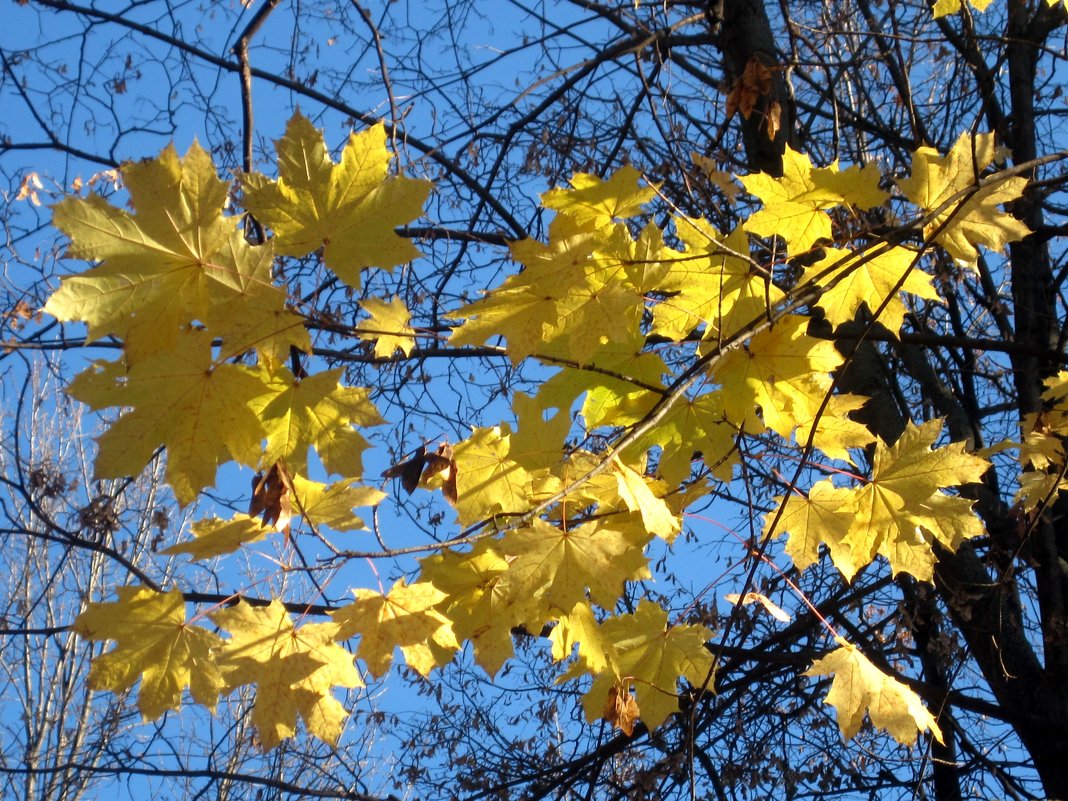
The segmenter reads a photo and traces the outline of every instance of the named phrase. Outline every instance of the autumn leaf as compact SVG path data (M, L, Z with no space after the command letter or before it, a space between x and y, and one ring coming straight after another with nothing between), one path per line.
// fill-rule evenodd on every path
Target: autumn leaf
M626 582L650 577L643 549L650 538L648 533L631 529L615 530L610 519L595 523L588 523L565 530L535 518L528 527L507 532L496 546L509 561L509 569L505 578L506 591L514 593L517 599L534 597L540 601L540 608L550 617L571 611L576 603L586 598L587 588L590 597L602 607L611 608L622 594ZM530 620L539 627L542 620Z
M669 371L660 355L645 349L645 338L636 332L629 340L602 345L585 369L563 368L542 383L536 397L538 405L543 408L570 409L576 400L585 393L581 413L589 428L607 425L623 425L632 424L642 419L662 393L653 390L663 387L662 376Z
M363 309L370 315L370 319L356 330L368 332L358 334L362 338L375 341L374 354L381 358L390 358L398 348L405 356L409 355L414 346L414 330L409 326L410 314L402 299L394 296L389 302L376 298L368 298L359 302Z
M369 445L353 426L375 426L384 422L370 400L368 389L343 386L340 381L344 368L337 368L298 379L284 366L266 376L266 391L252 400L250 406L264 423L267 442L261 461L265 466L281 461L290 474L306 473L309 448L314 447L329 472L351 477L362 473L361 454Z
M569 657L577 645L578 656L586 670L595 675L609 669L616 671L616 657L614 646L606 640L589 603L583 600L576 603L570 612L559 617L549 636L552 647L551 651L554 660L560 661Z
M617 657L614 670L605 670L598 674L583 699L587 720L593 722L602 716L613 692L632 692L635 696L641 719L650 730L660 726L667 717L678 710L677 684L682 678L694 686L703 686L713 665L712 655L704 645L713 635L706 627L694 625L668 626L666 611L656 604L642 599L635 613L612 616L601 624L602 637L611 644Z
M602 714L603 718L610 724L619 729L629 737L633 736L635 724L640 714L639 707L630 691L621 685L615 685L610 688Z
M626 342L639 326L644 306L643 299L636 291L622 283L611 280L612 276L602 275L594 276L584 285L573 290L566 299L557 303L557 320L545 334L546 345L541 351L551 355L558 355L582 364L594 361L599 350L614 343Z
M758 426L754 410L759 407L765 426L786 438L800 422L811 420L831 386L830 372L838 368L844 359L831 342L810 337L807 333L808 319L799 315L789 315L777 321L773 328L760 332L752 338L746 348L737 348L727 352L714 367L713 377L724 389L721 398L726 419L740 427Z
M1044 507L1054 499L1057 493L1068 490L1068 482L1060 472L1050 473L1035 470L1023 472L1019 477L1019 488L1015 496L1014 500L1024 512L1032 512L1041 506Z
M882 175L874 165L854 166L842 171L836 161L827 167L816 168L807 155L796 151L787 145L783 157L783 176L779 179L763 173L739 176L747 191L762 200L764 208L750 216L746 224L747 230L760 236L783 236L792 254L807 251L818 239L831 239L831 219L824 210L848 203L866 209L881 205L889 196L878 187Z
M619 495L629 509L640 514L646 530L670 542L681 529L678 518L672 513L662 498L656 495L645 477L625 465L617 459L614 465Z
M1019 444L1007 440L1000 449L1018 447L1018 461L1023 468L1034 468L1020 475L1021 487L1017 497L1027 511L1051 498L1055 487L1062 482L1058 477L1065 462L1065 439L1068 435L1068 406L1065 402L1065 395L1068 390L1068 370L1045 379L1042 398L1045 403L1042 410L1024 415L1020 422L1021 436Z
M421 256L408 239L395 233L395 228L419 217L432 184L426 181L388 174L392 155L386 147L385 126L380 123L362 132L351 134L337 165L331 159L320 131L298 112L288 123L285 135L276 142L280 177L274 182L255 172L242 176L246 208L274 232L274 246L278 253L299 258L322 248L324 264L350 286L359 287L361 269L372 266L388 269Z
M214 651L228 691L245 684L256 684L256 696L252 711L252 721L257 729L263 748L267 751L295 734L297 717L302 718L309 733L330 744L336 743L348 713L332 693L332 687L363 687L363 681L353 665L353 656L335 642L339 627L334 623L314 623L296 627L280 601L274 600L267 606L252 606L242 599L237 605L212 613L211 619L232 636Z
M279 362L289 357L291 348L306 352L311 351L311 342L304 317L289 309L286 290L272 283L275 257L271 243L250 247L241 231L235 233L217 255L218 268L213 273L214 285L210 287L210 304L201 319L208 331L221 341L220 358L237 356L252 348L258 351L261 362L267 359Z
M302 516L308 525L316 527L325 526L336 531L352 531L366 528L364 522L352 512L354 508L377 505L386 497L384 492L372 487L354 485L355 479L345 479L329 485L309 480L298 474L292 477L294 512Z
M718 476L729 476L736 458L736 440L740 428L727 420L721 392L705 393L694 399L683 399L673 405L657 426L640 439L634 447L646 450L657 445L661 448L658 471L668 484L677 484L690 475L694 460L700 458Z
M830 458L852 463L854 458L849 449L864 449L875 441L875 437L866 426L849 417L850 413L863 407L868 399L863 397L849 394L837 394L829 397L825 407L814 406L806 409L797 404L793 409L797 427L794 432L795 442L807 443L811 435L813 446ZM825 392L826 388L819 381L815 387L817 392Z
M140 678L141 684L137 706L146 720L154 720L167 711L180 709L182 689L188 686L195 702L214 710L224 683L212 655L212 649L223 641L207 629L187 624L184 596L177 588L164 593L145 587L117 587L118 602L90 603L74 622L73 630L83 638L94 641L115 640L115 647L108 652L93 658L88 682L91 689L106 689L119 694L127 690Z
M262 540L275 529L248 515L239 514L228 520L213 518L193 522L191 528L195 539L173 545L160 552L169 555L187 553L197 560L203 560L234 552L246 544Z
M916 427L911 422L892 448L878 442L871 466L871 481L856 491L851 503L854 520L842 543L852 550L856 564L868 564L878 552L886 556L895 572L906 571L922 581L930 581L932 573L929 539L936 540L945 549L955 551L965 538L980 536L986 530L972 511L972 501L946 495L940 489L978 481L991 465L987 460L964 452L964 442L958 442L933 448L942 428L942 420L935 419Z
M521 513L530 508L530 474L515 461L508 457L510 437L496 428L481 428L473 431L472 436L456 445L453 451L456 468L457 514L461 525L468 525L501 513Z
M253 466L258 460L264 430L260 418L250 406L266 389L257 372L245 366L213 361L210 334L203 331L184 331L173 348L143 359L127 371L121 362L96 362L76 377L67 390L70 395L96 409L125 406L128 410L97 439L99 450L95 465L98 478L117 478L139 474L161 445L167 448L167 480L181 504L191 503L201 489L214 483L217 466L231 459Z
M414 452L411 457L388 468L382 473L382 478L400 478L401 486L409 496L418 488L423 471L427 464L427 454L425 445L420 445Z
M853 490L845 510L851 516L851 525L841 543L851 551L851 564L835 562L848 580L852 575L850 568L868 564L879 553L889 560L894 573L907 572L924 581L931 581L933 572L932 542L954 552L965 539L982 535L985 528L971 509L972 501L942 493L941 489L978 481L990 465L986 460L964 451L965 442L958 442L937 448L933 447L942 429L942 419L934 419L916 427L911 421L892 448L881 442L876 444L872 462L872 476L868 483Z
M720 234L707 221L682 217L674 220L679 239L686 247L686 251L664 252L663 257L669 270L654 289L665 296L653 308L653 332L677 341L685 338L696 329L703 328L704 338L713 339L732 335L781 299L782 291L756 270L748 258L748 236L741 225L726 235Z
M569 215L579 223L595 226L603 226L613 221L632 217L641 213L643 204L651 200L656 194L656 186L641 187L638 183L642 176L638 170L629 165L616 170L606 182L593 174L577 173L570 178L571 189L555 188L541 195L542 206Z
M272 284L270 248L253 248L245 242L237 217L223 215L230 186L218 178L210 156L195 143L183 159L169 146L155 159L123 165L122 177L129 191L133 215L96 195L66 198L54 208L53 223L72 239L68 256L102 263L78 275L66 277L43 309L59 319L86 322L90 341L114 334L125 341L127 360L133 363L176 342L182 326L197 320L226 342L233 355L251 347L310 347L302 318L286 309L286 292ZM174 203L161 203L159 198L174 198Z
M860 567L853 559L852 550L844 544L852 519L849 513L851 490L834 486L830 479L824 479L813 485L807 497L796 493L775 499L779 506L765 516L765 534L769 533L774 522L777 534L790 534L785 549L799 571L819 561L819 545L824 542L832 552L834 562L847 577L853 575Z
M840 729L845 739L851 739L859 732L866 710L873 725L886 730L901 744L909 744L915 741L918 732L930 731L937 742L944 742L942 734L934 718L911 689L879 670L857 648L841 638L835 637L839 647L826 656L814 662L805 676L833 676L831 687L825 702L837 710Z
M508 457L516 462L532 476L532 482L538 484L538 478L557 468L566 451L566 441L573 424L570 415L559 409L547 419L544 408L539 399L517 392L512 395L512 408L518 418L516 427L509 426L508 439Z
M476 662L491 676L496 674L507 659L513 655L512 629L528 620L533 602L530 596L511 591L506 579L510 563L490 540L483 540L469 553L446 551L421 560L421 581L429 581L446 595L437 609L452 622L453 631L459 640L469 640L474 648Z
M272 526L284 533L287 539L291 533L292 505L292 487L293 479L280 462L276 462L265 472L258 472L252 479L248 513L251 518L260 517L265 525Z
M752 55L746 65L742 74L737 80L726 98L725 116L728 120L737 112L741 113L742 117L748 119L762 96L769 93L772 83L772 74L770 69L766 66L758 55Z
M633 282L644 278L644 271L633 269L635 244L622 224L590 229L578 224L572 216L559 215L550 226L550 239L547 245L530 239L511 244L512 258L526 267L484 298L453 312L453 316L468 318L449 337L453 345L480 344L496 336L506 336L508 355L515 364L534 353L552 355L582 363L592 360L603 346L628 341L643 312L645 298Z
M933 18L937 19L944 16L960 12L964 7L970 7L983 13L993 0L937 0L931 10ZM1050 5L1061 0L1046 0Z
M976 246L982 245L993 250L1001 250L1010 242L1019 240L1032 232L1022 221L998 209L998 205L1020 198L1028 180L1018 176L994 181L983 187L967 193L998 156L993 133L973 135L964 132L943 158L935 148L921 147L914 153L910 177L897 181L900 189L908 198L926 211L938 209L957 195L962 194L950 207L939 212L924 228L924 236L942 245L950 255L965 265L974 266L979 254Z
M827 544L832 560L847 580L879 554L887 558L894 573L906 572L925 582L932 580L934 561L933 543L953 552L964 540L983 534L983 525L971 510L972 501L940 492L945 488L978 481L990 464L984 459L964 452L964 442L933 448L943 425L937 418L918 427L910 423L892 448L880 441L875 444L871 480L859 487L839 488L827 478L813 486L807 498L796 494L776 499L783 512L770 512L765 519L765 532L777 518L776 532L790 534L786 549L800 570L818 561L819 543Z
M408 666L426 677L434 667L445 665L459 646L450 621L434 608L447 599L446 594L429 582L423 581L410 585L401 578L386 595L371 590L360 588L353 590L356 600L331 615L339 627L337 638L342 641L359 634L360 643L356 652L357 657L363 659L371 675L382 676L390 669L394 647L400 649Z
M545 346L545 332L556 325L560 317L557 304L565 301L571 292L586 283L587 263L591 261L596 248L604 243L604 234L578 225L572 218L560 215L550 224L548 244L532 239L524 239L510 245L512 259L525 267L522 272L511 276L499 287L491 291L483 298L452 312L452 316L467 319L450 334L450 343L457 346L481 344L498 336L506 337L509 356L515 364Z
M873 314L886 302L877 319L894 335L900 330L907 310L900 293L905 292L930 300L939 300L938 294L932 285L932 278L917 267L919 254L905 247L895 247L886 252L873 256L862 252L852 253L834 248L825 248L825 256L805 270L804 280L811 279L825 288L817 302L831 324L836 327L853 320L862 304Z

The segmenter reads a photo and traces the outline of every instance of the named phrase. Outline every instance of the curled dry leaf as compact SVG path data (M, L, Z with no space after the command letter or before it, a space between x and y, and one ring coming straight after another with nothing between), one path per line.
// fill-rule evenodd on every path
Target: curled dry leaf
M427 463L427 458L425 446L421 445L414 453L412 457L389 468L382 473L382 478L400 478L402 487L408 495L412 494L419 485L420 478Z
M736 81L727 98L726 105L726 116L729 120L736 112L740 112L744 118L748 119L762 96L766 95L770 91L772 76L770 69L764 65L757 55L753 55L749 60L740 78Z
M603 716L606 721L617 727L628 736L633 736L634 725L639 716L639 707L633 696L623 685L615 685L609 691L604 708Z
M257 473L252 479L252 494L248 513L250 517L261 516L265 526L273 526L284 533L288 540L290 533L290 524L292 515L291 480L279 463L275 463L267 474Z
M443 442L438 448L437 452L426 457L426 463L420 480L424 485L437 477L441 484L442 493L450 503L455 505L458 499L457 482L457 466L452 445Z

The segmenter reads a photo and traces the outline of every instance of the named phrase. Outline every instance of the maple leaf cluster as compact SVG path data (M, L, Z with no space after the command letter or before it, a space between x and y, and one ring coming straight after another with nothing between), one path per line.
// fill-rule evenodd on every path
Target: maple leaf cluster
M116 644L92 663L91 686L121 692L141 681L138 705L148 719L178 707L186 686L194 701L213 708L220 693L255 684L254 720L265 748L295 734L298 717L311 734L335 743L346 715L333 690L363 685L355 659L374 677L387 672L398 649L407 666L426 677L469 642L475 661L493 676L513 654L513 631L548 632L554 659L569 662L564 678L590 677L583 703L588 719L606 718L629 734L639 719L652 730L679 709L679 682L704 690L713 685L712 630L644 600L631 612L616 611L630 583L652 578L646 546L656 537L670 543L682 529L685 511L738 465L739 444L747 437L774 437L808 464L826 464L856 477L846 486L828 479L789 489L766 519L765 538L788 533L786 550L800 570L818 561L821 544L847 581L881 555L894 571L930 581L938 548L953 550L983 527L956 488L978 480L989 464L959 443L943 443L941 420L911 425L895 444L878 441L851 415L866 399L834 391L843 355L812 330L814 313L833 329L861 318L897 334L916 299L937 303L939 295L921 266L924 249L939 245L964 265L974 264L980 246L999 248L1028 231L997 207L1020 194L1023 180L988 174L997 154L991 137L964 135L945 158L923 147L893 201L919 214L922 246L905 246L903 238L848 233L865 210L890 204L889 181L875 166L815 167L806 155L786 150L783 176L742 175L740 184L763 205L728 232L677 214L662 228L643 219L658 190L629 166L605 179L582 173L540 199L555 214L546 240L512 242L509 255L522 269L476 301L454 310L450 344L461 347L501 341L513 364L536 359L546 376L535 395L512 395L513 418L393 467L407 491L440 491L455 510L457 525L483 531L462 546L440 547L387 592L362 588L326 622L296 623L279 599L260 607L242 601L207 613L226 639L186 616L183 593L125 586L115 602L90 604L74 625L80 635ZM335 164L318 130L298 114L278 142L278 179L257 173L240 176L244 207L272 235L250 244L242 217L229 211L230 190L200 147L122 168L132 211L116 208L97 196L65 198L55 209L55 224L71 238L70 256L98 264L64 280L44 311L123 342L122 359L95 362L71 383L69 393L94 408L123 410L99 440L98 477L137 474L163 447L169 484L182 504L192 502L230 460L256 472L249 514L194 523L191 537L164 552L213 559L289 529L296 517L312 530L350 531L364 526L352 510L380 503L385 494L362 482L363 429L383 423L367 387L345 386L341 368L307 374L294 356L311 352L308 319L271 268L276 257L313 258L350 287L359 287L363 269L391 269L420 255L395 229L418 217L431 185L392 173L382 125L351 135ZM846 737L855 734L865 713L903 743L936 726L917 697L844 641L809 673L835 676L830 695ZM407 357L421 334L401 299L368 297L351 336L373 342L376 358ZM1028 431L1020 454L1048 477L1063 463L1064 414L1055 410ZM790 279L752 243L776 241L805 266ZM1054 408L1067 395L1060 380L1048 390ZM321 465L331 484L311 478Z

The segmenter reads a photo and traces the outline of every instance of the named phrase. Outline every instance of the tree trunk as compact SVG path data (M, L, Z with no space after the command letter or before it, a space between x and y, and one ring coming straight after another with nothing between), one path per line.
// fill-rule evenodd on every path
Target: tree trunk
M732 85L740 79L751 59L755 58L771 72L770 90L760 97L752 113L740 119L748 166L755 171L761 171L777 177L782 175L782 157L786 144L793 141L794 105L784 73L784 65L779 62L776 44L763 0L710 0L708 11L712 24L718 28L717 45L723 56L728 78ZM768 118L777 118L778 126L773 136L769 136Z

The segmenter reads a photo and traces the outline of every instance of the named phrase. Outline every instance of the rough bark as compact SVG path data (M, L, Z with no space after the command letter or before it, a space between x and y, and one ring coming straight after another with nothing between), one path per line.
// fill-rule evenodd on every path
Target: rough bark
M717 34L716 41L724 60L728 81L732 84L741 78L751 58L756 58L770 70L772 78L769 92L761 97L750 116L740 119L748 166L755 171L762 171L775 176L782 176L782 156L786 144L792 141L794 124L794 105L784 73L784 66L778 57L775 39L763 0L710 0L708 12ZM776 104L779 110L779 128L773 137L769 137L767 124L769 111Z

